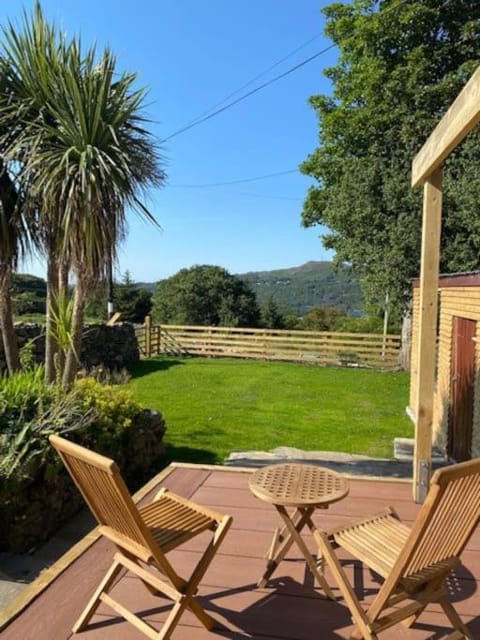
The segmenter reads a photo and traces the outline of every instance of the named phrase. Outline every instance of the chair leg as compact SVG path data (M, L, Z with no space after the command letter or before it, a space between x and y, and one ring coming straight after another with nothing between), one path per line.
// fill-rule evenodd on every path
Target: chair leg
M190 598L187 604L187 606L195 615L207 630L212 630L217 623L203 608L195 598Z
M232 518L226 515L219 523L211 541L193 572L183 593L186 599L186 605L196 616L203 625L209 630L215 626L216 622L203 608L194 596L197 593L198 585L209 567L216 554L219 547L232 523Z
M401 621L403 626L410 628L417 620L425 609L425 607L422 607L421 609L414 614L409 617L408 617Z
M453 606L446 598L443 598L438 601L445 613L455 630L459 631L469 640L474 640L474 637L466 625L462 621L460 617L457 612Z
M122 568L121 564L116 558L110 568L92 596L87 605L74 625L72 631L75 633L82 631L87 625L101 601L100 597L102 593L107 591L113 583Z
M349 581L331 545L327 535L324 532L318 531L317 541L323 557L331 572L336 580L352 616L353 620L357 627L353 632L351 636L351 640L378 640L378 636L371 629L370 622L361 606Z

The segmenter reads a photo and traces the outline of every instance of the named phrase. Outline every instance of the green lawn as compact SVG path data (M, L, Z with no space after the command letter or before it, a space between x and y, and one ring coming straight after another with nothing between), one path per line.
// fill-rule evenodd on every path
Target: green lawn
M380 457L392 457L394 436L413 437L413 426L405 414L408 397L408 374L404 372L380 372L360 369L316 367L291 363L276 363L227 359L179 358L158 358L142 361L132 369L132 378L128 385L139 402L146 407L162 411L167 425L168 460L204 462L221 462L233 450L269 450L278 446L290 446L302 449L340 451Z

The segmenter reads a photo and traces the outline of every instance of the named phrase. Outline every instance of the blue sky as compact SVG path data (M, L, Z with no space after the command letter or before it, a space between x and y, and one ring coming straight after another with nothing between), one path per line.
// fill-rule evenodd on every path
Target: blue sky
M311 260L324 260L333 257L321 245L322 228L304 229L301 225L302 202L311 181L297 172L260 181L214 188L186 188L181 185L201 185L238 180L296 169L317 144L318 129L315 115L308 103L309 96L331 90L321 70L337 61L335 48L296 71L221 114L163 143L164 167L169 177L165 187L150 193L148 205L162 226L161 233L130 215L129 237L120 251L118 272L130 271L134 281L155 281L195 264L217 264L233 273L289 267ZM45 0L41 3L47 16L57 22L68 34L80 33L85 45L110 46L118 57L119 69L138 72L140 85L148 87L148 115L153 121L151 129L160 141L205 112L253 78L310 39L314 40L233 98L278 75L332 43L323 36L324 21L320 8L331 3L318 0L167 0L138 0L124 5L115 0ZM24 7L29 12L33 4L12 0L2 0L3 18L18 19ZM26 264L23 269L43 276L42 264Z

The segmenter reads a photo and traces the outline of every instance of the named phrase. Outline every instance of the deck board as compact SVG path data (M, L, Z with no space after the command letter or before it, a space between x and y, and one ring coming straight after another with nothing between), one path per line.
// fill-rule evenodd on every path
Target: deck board
M271 506L254 498L248 490L248 473L181 465L171 469L161 485L234 517L233 525L201 584L199 596L205 608L224 626L219 634L205 631L193 615L187 612L173 633L172 640L211 640L215 638L273 640L309 640L313 637L325 640L348 639L351 628L350 615L328 570L326 575L338 600L334 602L327 600L315 585L298 551L294 547L265 588L257 589L256 582L265 567L264 553L270 542L273 529L279 524L277 514ZM102 604L87 630L75 636L70 628L110 563L114 547L101 538L83 552L0 633L1 640L116 640L142 640L144 636ZM411 523L419 507L412 502L410 483L377 480L351 479L349 496L329 509L315 512L318 525L328 529L352 517L373 513L392 503L402 518ZM475 637L480 638L480 532L478 529L464 555L465 567L460 567L450 582L450 589L457 608ZM150 595L136 577L127 574L115 583L112 594L155 626L161 625L167 614L169 602ZM431 605L411 630L399 625L381 634L384 640L415 640L440 639L449 632L448 623L437 605ZM359 594L370 602L379 586L378 578L346 555L340 554L346 571ZM203 546L201 536L190 541L181 551L173 551L170 558L176 568L187 573L199 558ZM153 486L144 500L150 500L160 486ZM306 534L307 545L314 550L313 539Z

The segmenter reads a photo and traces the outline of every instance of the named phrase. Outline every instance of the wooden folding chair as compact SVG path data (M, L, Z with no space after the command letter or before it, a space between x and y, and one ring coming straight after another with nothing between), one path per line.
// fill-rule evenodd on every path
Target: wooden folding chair
M190 609L207 629L213 628L215 622L204 610L194 597L199 583L214 557L232 521L231 516L224 516L163 489L156 496L153 502L140 508L136 507L114 461L57 436L50 436L50 443L56 449L99 524L99 531L116 545L118 550L114 556L113 563L73 627L73 632L80 632L85 628L100 603L103 601L152 640L167 640L185 609ZM152 594L162 594L174 601L172 609L159 632L110 596L108 592L122 569L126 569L137 576ZM166 556L168 552L206 530L212 530L212 535L203 555L188 580L179 576Z
M473 639L473 635L462 622L452 604L447 600L445 582L452 570L460 564L460 555L476 527L480 517L480 458L444 468L434 473L428 495L411 529L400 521L392 507L375 516L353 522L328 532L320 532L315 536L321 553L337 582L356 624L351 639L377 640L378 633L400 622L408 626L412 625L430 602L439 603L454 629L445 640ZM341 547L382 577L384 581L371 605L364 611L334 550Z

